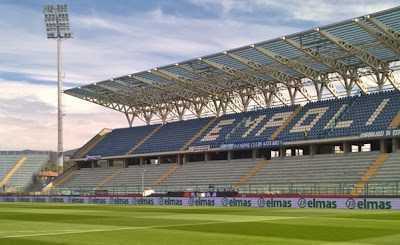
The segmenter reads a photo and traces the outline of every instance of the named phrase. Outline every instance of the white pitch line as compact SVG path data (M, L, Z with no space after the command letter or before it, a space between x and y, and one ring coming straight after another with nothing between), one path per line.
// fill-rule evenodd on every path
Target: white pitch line
M261 221L280 220L291 219L306 218L304 217L279 217L279 218L257 219L253 220L235 221L226 221L208 222L189 224L166 225L155 226L135 227L128 227L109 229L82 230L71 231L55 232L44 233L36 234L12 235L8 236L0 236L0 239L11 238L29 237L46 236L56 235L75 234L87 233L100 232L116 231L129 230L150 229L163 228L175 227L188 226L205 225L216 224L233 223L237 223L254 222Z
M17 230L19 231L11 230L1 230L0 233L8 233L12 232L17 233L22 233L37 232L42 232L38 230ZM78 230L67 229L61 230L61 229L59 230L51 230L54 231L76 231Z

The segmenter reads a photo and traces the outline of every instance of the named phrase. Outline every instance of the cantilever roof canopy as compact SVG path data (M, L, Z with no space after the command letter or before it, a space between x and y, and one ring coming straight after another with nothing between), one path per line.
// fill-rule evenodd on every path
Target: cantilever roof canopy
M375 87L381 90L387 86L400 88L392 73L397 69L396 61L400 61L400 6L391 9L314 29L214 54L119 77L67 90L64 93L125 113L131 125L134 118L137 117L149 123L154 114L164 121L169 117L177 117L181 119L189 113L199 116L212 113L217 115L231 111L246 111L251 104L260 107L268 107L274 103L289 104L304 100L309 101L322 99L323 94L335 97L346 95L359 91L366 93ZM374 75L375 84L366 84L362 77Z

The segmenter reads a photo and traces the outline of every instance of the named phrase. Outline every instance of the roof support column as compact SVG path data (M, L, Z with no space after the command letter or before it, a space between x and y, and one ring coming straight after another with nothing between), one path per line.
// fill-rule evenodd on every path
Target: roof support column
M128 121L129 127L132 127L133 125L134 120L136 116L136 115L126 112L125 111L125 115Z
M248 109L248 107L250 103L250 101L252 97L251 89L246 89L239 92L239 93L241 101L243 108L243 112L246 112Z
M187 109L186 105L182 102L183 103L177 102L174 103L174 108L178 116L180 121L182 121Z
M206 103L201 99L198 99L194 100L192 104L193 108L194 111L197 117L200 118L202 117L202 114L206 105Z
M379 92L381 92L383 90L383 86L385 82L385 80L386 74L384 72L380 72L376 71L375 74Z
M145 119L147 125L150 125L151 124L151 120L154 114L153 111L149 110L147 110L143 112L143 116Z
M227 108L227 101L226 99L213 97L212 100L213 104L214 104L216 116L219 117L221 114L222 111L222 114L226 114Z
M290 98L291 104L294 105L295 103L297 92L299 91L299 87L298 86L294 86L288 85L287 88Z
M221 107L222 111L222 115L226 115L227 113L228 103L229 105L230 100L225 98L226 99L222 99L221 102L222 103Z
M262 93L265 101L266 107L266 108L270 108L273 102L273 101L275 94L274 92L264 89L263 88Z
M163 125L164 124L165 124L169 113L170 111L170 109L166 107L161 107L163 108L159 108L158 111L160 117L161 117Z
M322 95L324 87L324 83L314 83L314 84L316 91L317 95L317 99L319 102L322 98Z

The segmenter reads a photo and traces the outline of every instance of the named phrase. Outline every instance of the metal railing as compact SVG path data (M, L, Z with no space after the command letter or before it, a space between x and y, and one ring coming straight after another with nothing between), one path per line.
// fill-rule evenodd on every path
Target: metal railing
M296 183L274 184L251 184L243 185L237 188L230 184L222 185L181 185L163 185L152 188L158 194L165 194L169 192L207 192L211 190L215 192L222 192L235 190L242 194L261 194L284 195L350 195L354 188L355 184L342 182L343 183ZM119 195L142 194L142 186L105 186L103 187L83 187L61 188L56 188L49 193L52 195L94 195L98 194ZM367 184L357 192L359 196L400 196L400 182L372 182Z

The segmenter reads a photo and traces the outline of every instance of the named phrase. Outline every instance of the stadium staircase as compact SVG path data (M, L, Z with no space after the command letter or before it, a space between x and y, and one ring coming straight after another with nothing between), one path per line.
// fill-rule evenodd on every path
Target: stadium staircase
M98 184L96 188L97 189L107 185L107 183L108 183L117 176L125 169L123 168L118 168L120 169L116 169L114 173Z
M238 183L235 184L236 189L237 188L249 181L254 175L258 172L267 164L267 160L263 159L260 161L249 171L240 179Z
M131 154L143 144L151 137L159 131L163 126L163 124L161 124L152 131L145 137L143 139L130 149L128 153L126 153L126 155L130 155Z
M153 182L152 187L154 187L160 184L166 179L170 176L176 171L180 168L180 165L175 165L172 167L166 172L156 180Z
M26 161L29 158L25 156L24 156L19 159L19 160L11 169L0 182L0 185L1 187L5 185L8 181L18 170Z
M279 126L269 138L269 140L275 140L275 139L286 127L296 116L302 109L301 105L300 107L299 105L292 114Z
M385 182L391 182L393 186L394 190L398 188L397 183L399 182L400 174L400 152L393 152L385 162L380 168L378 172L370 179L369 184L376 182L380 183Z
M113 130L109 129L104 129L101 131L94 137L76 152L73 157L75 159L80 159L82 158L102 140L104 139L106 135L110 133Z
M58 187L71 178L75 175L77 171L75 168L75 166L72 166L72 167L65 171L52 182L43 188L42 192L44 193L48 193L53 189L57 188Z
M189 146L198 138L215 122L218 118L219 117L214 117L202 128L187 142L185 144L182 148L181 146L181 150L184 150Z
M356 184L353 188L351 194L352 195L356 196L360 194L360 193L364 187L380 168L388 158L389 157L389 153L381 153L377 158L371 165L361 178Z
M389 129L395 129L399 127L400 125L400 110L396 115L391 122L389 126Z

